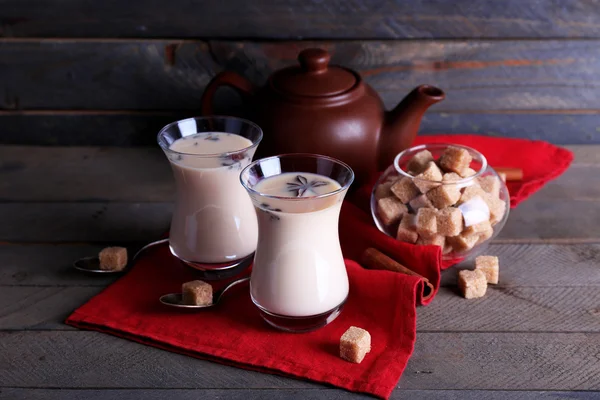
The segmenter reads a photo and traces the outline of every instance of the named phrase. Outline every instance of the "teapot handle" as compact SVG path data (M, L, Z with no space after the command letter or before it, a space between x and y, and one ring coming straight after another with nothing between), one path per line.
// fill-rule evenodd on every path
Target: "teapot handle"
M222 71L213 78L206 87L201 100L201 115L214 115L213 103L213 99L216 92L221 86L229 86L239 91L241 95L249 96L255 93L256 87L248 80L235 72L229 71Z

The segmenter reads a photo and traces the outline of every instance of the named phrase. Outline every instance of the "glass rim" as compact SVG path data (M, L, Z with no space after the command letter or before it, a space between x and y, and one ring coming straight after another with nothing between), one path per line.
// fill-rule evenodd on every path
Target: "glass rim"
M481 176L488 168L488 163L486 157L480 152L471 147L458 144L446 143L429 143L411 147L400 152L394 159L393 165L396 171L401 175L405 177L408 177L414 180L426 182L434 182L443 185L456 185L469 182ZM450 146L464 149L477 155L481 160L481 166L477 172L473 175L453 181L433 180L418 178L403 170L399 165L399 160L405 155L410 152L425 150L434 147L450 147Z
M286 201L302 201L318 199L329 197L343 192L347 190L353 182L355 178L355 173L349 165L340 160L328 156L312 153L285 153L256 160L251 163L242 170L239 176L240 182L245 189L251 193L265 198L285 200ZM347 182L342 186L339 189L319 195L307 197L281 196L265 194L250 187L244 179L244 175L249 174L249 170L256 166L261 162L281 158L304 158L323 159L339 165L349 171L350 176ZM273 175L274 177L281 174Z
M263 131L257 124L247 119L229 116L203 116L201 117L192 117L174 121L164 126L157 134L157 142L164 151L173 154L191 156L199 158L215 158L234 155L242 153L258 146L263 138ZM257 129L259 134L256 140L252 141L252 144L241 149L227 152L217 153L201 154L180 152L180 151L173 150L169 147L165 147L161 142L160 138L167 130L179 123L192 120L196 121L199 120L208 120L210 119L223 119L236 120L253 127ZM231 132L221 132L225 133L238 134ZM200 134L204 132L196 132L196 134Z

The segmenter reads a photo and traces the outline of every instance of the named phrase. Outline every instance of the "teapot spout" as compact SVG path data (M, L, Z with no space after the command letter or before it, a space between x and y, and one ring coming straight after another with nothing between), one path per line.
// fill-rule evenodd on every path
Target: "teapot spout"
M430 106L441 101L445 98L445 93L440 89L436 87L428 85L422 85L417 87L412 91L392 110L386 113L384 127L380 137L378 162L379 170L383 170L392 163L395 156L403 150L411 146L417 134L424 113Z

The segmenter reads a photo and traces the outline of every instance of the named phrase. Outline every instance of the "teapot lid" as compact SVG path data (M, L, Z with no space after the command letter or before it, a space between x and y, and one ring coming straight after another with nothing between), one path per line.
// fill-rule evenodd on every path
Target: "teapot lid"
M349 90L356 84L357 80L356 76L350 71L344 68L336 66L329 66L330 55L325 49L312 48L303 50L299 55L298 59L300 66L288 67L274 73L271 81L274 88L289 95L317 97L330 96L334 96Z

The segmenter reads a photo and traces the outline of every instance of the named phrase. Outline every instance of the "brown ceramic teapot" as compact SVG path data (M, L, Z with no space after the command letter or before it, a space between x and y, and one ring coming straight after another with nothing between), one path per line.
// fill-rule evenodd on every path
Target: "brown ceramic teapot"
M230 86L252 97L248 103L252 106L251 117L264 130L264 139L259 148L260 156L289 153L313 153L327 155L348 163L355 172L358 183L364 183L371 173L384 169L393 162L394 156L411 145L417 133L422 116L429 106L444 99L444 92L436 87L425 85L417 87L410 93L391 111L385 111L383 103L377 93L363 81L357 72L342 67L329 65L330 54L322 49L305 49L298 56L300 65L282 69L273 73L264 87L256 88L246 79L235 73L228 71L221 72L208 85L202 99L202 114L208 115L212 114L213 95L220 86Z

